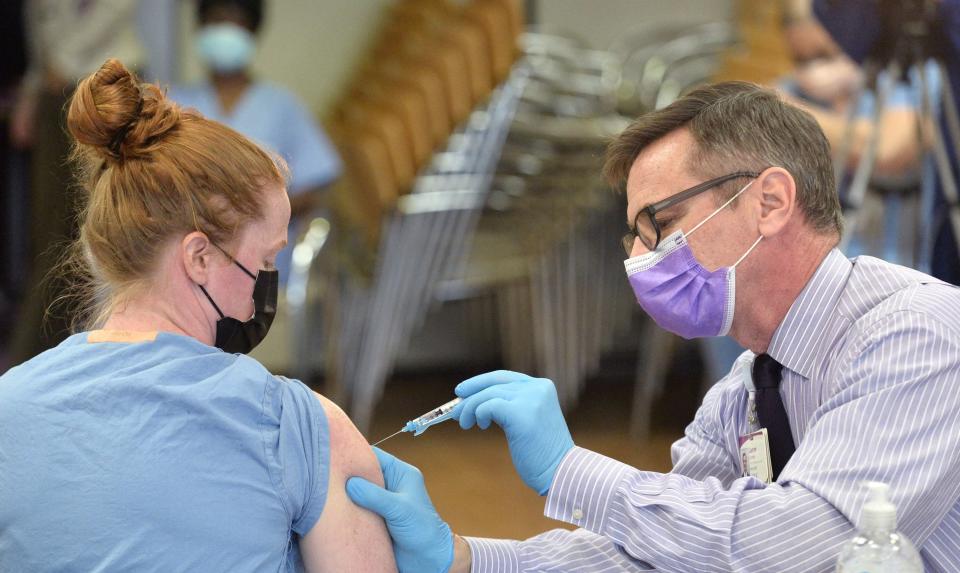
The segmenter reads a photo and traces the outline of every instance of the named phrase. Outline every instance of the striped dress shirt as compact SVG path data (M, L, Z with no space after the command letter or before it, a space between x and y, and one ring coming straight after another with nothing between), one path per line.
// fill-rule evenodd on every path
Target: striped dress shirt
M474 572L570 571L773 572L832 571L841 546L852 537L865 495L863 480L886 481L898 510L898 529L916 543L928 572L960 572L960 289L918 272L869 257L850 260L834 249L822 262L774 334L767 352L784 366L781 392L797 449L775 484L766 484L752 477L741 477L738 437L756 429L748 420L745 384L753 354L744 353L727 376L709 391L684 436L672 446L673 470L667 474L642 471L582 448L574 448L561 463L547 497L545 515L581 527L574 531L554 530L523 541L470 538Z

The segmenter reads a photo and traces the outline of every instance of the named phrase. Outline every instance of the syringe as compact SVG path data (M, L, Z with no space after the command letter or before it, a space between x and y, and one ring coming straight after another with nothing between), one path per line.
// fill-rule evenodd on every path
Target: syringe
M462 401L459 397L433 409L422 415L407 422L402 429L379 441L372 445L375 446L403 432L412 432L414 436L418 436L432 426L452 418L452 412L455 406Z

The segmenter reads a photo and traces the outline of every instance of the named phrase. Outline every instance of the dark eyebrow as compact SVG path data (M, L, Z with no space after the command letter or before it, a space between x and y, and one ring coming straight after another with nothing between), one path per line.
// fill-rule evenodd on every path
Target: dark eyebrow
M679 218L686 214L688 206L684 201L671 206L655 214L660 217L674 219Z

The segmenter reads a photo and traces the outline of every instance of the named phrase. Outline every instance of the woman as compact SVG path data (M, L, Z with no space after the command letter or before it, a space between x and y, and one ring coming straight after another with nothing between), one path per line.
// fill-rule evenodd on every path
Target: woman
M232 129L176 107L156 86L143 85L115 59L79 84L68 110L68 129L76 141L74 152L87 196L74 263L86 273L89 323L97 328L79 334L0 377L0 571L396 571L384 523L346 501L343 483L348 475L362 474L382 482L375 456L343 413L299 382L273 376L245 354L265 335L275 311L276 285L275 257L286 241L290 209L281 170L273 158Z

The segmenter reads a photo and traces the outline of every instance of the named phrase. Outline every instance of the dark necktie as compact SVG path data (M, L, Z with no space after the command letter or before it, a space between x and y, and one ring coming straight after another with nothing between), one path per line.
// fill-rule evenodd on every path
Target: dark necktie
M752 376L755 388L755 402L757 416L760 426L767 429L773 472L773 481L777 478L795 450L788 417L779 392L783 366L765 352L756 357L752 369Z

